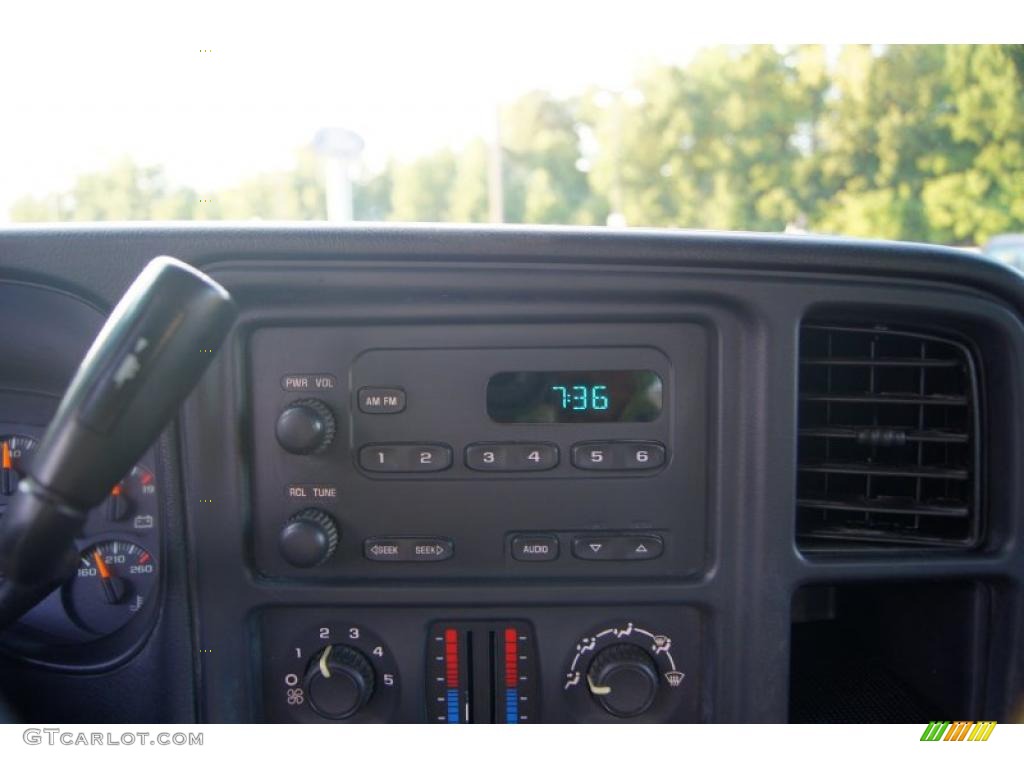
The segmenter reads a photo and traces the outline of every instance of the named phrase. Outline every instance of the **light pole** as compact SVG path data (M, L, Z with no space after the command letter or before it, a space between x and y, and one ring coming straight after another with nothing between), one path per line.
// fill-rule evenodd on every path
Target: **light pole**
M503 171L503 161L501 139L501 108L499 104L495 107L494 122L494 136L489 148L488 157L488 187L489 221L493 223L502 223L504 218Z
M625 227L627 223L624 212L624 198L623 181L621 176L623 135L624 103L630 107L634 107L643 103L644 98L642 92L634 88L618 88L599 91L595 97L595 104L601 109L611 109L611 179L609 199L611 209L607 217L606 225L612 227Z
M328 221L349 222L353 220L353 207L351 170L352 166L363 150L364 142L360 136L352 131L339 127L325 127L318 131L313 141L314 150L325 157L325 178L327 217Z

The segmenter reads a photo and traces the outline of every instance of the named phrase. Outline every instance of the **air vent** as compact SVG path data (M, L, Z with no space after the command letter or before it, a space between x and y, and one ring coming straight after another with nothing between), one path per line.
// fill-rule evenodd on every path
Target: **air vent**
M979 513L978 402L975 370L968 349L960 343L924 334L879 327L849 327L805 323L800 344L797 534L802 549L825 549L874 546L970 548L979 541Z

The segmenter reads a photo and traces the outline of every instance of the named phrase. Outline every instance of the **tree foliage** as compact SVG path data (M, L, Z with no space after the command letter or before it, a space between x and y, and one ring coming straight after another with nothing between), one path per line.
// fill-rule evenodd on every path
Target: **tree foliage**
M538 91L527 93L500 111L500 150L489 136L407 161L395 159L357 180L353 199L357 219L480 222L490 218L489 173L500 166L505 222L601 224L613 216L631 225L774 231L793 228L829 233L962 244L980 243L999 232L1024 229L1024 46L915 46L847 46L834 53L819 46L714 48L702 51L687 66L658 66L641 73L627 90L611 93L594 88L569 99ZM64 193L18 200L10 213L14 220L190 219L317 219L326 216L323 176L317 157L304 149L291 172L265 174L208 195L169 183L160 167L139 166L125 159L106 171L83 175Z

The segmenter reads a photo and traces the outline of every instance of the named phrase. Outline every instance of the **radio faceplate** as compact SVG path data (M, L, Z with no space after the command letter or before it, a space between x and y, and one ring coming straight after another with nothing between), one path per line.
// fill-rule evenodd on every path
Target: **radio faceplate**
M266 576L323 579L377 578L686 577L702 569L705 549L709 355L707 330L697 323L605 324L570 323L487 326L365 326L258 328L250 336L253 549L256 569ZM488 413L488 385L497 374L526 373L503 395L519 399L547 422L498 423ZM554 545L526 550L516 543L534 540ZM554 414L559 408L589 410L579 422L580 413ZM603 420L628 418L632 412L648 420Z

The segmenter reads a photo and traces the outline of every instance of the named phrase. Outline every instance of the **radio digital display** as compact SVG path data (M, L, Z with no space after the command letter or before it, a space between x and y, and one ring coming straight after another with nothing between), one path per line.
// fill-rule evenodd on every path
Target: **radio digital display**
M564 423L651 422L661 414L663 399L663 385L659 374L649 370L532 371L502 372L490 377L487 388L487 408L489 416L498 423Z

